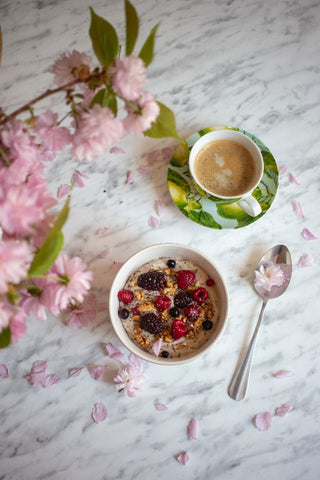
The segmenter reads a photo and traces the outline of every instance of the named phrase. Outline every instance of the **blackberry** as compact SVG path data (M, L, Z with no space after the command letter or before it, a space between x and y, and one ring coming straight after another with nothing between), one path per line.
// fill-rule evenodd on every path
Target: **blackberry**
M206 321L203 321L202 326L204 330L211 330L213 328L213 324L212 321L208 320L204 320Z
M177 293L174 298L174 303L175 307L182 308L184 308L192 303L192 293L186 291L182 291L178 293Z
M119 317L122 319L127 319L129 316L129 311L127 309L123 308L119 310Z
M150 272L144 273L138 276L137 282L138 286L146 290L151 291L161 291L166 285L166 279L165 274L161 272L152 271Z
M176 264L176 261L172 259L169 259L167 262L167 266L172 269L175 268Z
M163 350L160 355L162 356L160 357L167 358L169 357L169 352L165 350Z
M171 316L175 318L179 316L180 313L179 308L175 307L174 307L170 309L169 312Z
M165 326L160 317L159 317L154 313L150 312L152 313L147 313L142 316L141 317L140 325L142 329L152 334L158 334L162 332L165 328Z

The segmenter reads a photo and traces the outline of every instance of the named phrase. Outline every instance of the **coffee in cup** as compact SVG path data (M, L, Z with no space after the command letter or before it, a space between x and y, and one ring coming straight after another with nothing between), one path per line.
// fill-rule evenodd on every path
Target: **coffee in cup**
M259 203L251 194L262 178L264 165L262 155L260 150L257 146L250 138L238 131L227 129L220 129L208 133L201 137L194 145L191 150L189 160L189 166L191 174L197 186L218 200L232 201L237 202L242 209L250 216L257 216L261 211L261 207Z

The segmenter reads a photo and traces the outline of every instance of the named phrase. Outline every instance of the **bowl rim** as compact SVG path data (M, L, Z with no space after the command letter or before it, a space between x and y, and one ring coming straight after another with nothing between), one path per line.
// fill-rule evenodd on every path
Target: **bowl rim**
M151 245L143 248L130 256L121 267L114 277L109 293L109 300L108 304L110 321L118 339L132 353L143 360L160 365L177 365L189 362L198 358L208 351L221 337L225 330L228 321L229 303L229 297L227 287L222 275L215 263L206 255L196 248L187 245L171 242L164 242ZM177 250L182 249L182 256L188 253L210 266L218 279L216 283L220 302L219 329L215 330L215 334L210 342L209 340L195 353L189 356L176 358L170 358L166 359L149 353L143 350L132 341L126 332L117 313L118 311L119 301L117 296L118 292L123 286L128 277L138 268L148 261L157 258L168 256L180 256L176 253L163 253L159 255L155 252L166 249ZM191 259L197 266L197 261L192 258ZM205 267L198 265L205 270ZM143 260L139 261L142 257Z

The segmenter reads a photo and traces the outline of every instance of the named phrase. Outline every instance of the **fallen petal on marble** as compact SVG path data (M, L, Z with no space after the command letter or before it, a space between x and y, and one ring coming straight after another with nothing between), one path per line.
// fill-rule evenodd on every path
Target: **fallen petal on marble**
M287 171L287 167L284 165L279 165L278 168L280 174L285 174Z
M139 370L142 370L143 366L143 360L135 355L131 353L129 356L129 361L131 365L132 365Z
M156 200L155 203L155 210L158 216L161 216L163 214L164 208L164 202L161 200Z
M300 185L300 183L293 174L289 173L289 178L290 182L296 184L296 185Z
M159 411L164 411L168 410L168 409L167 405L166 405L162 403L155 402L154 404L156 409Z
M305 214L302 206L300 202L298 201L293 201L292 204L293 210L296 216L300 217L301 218L305 218Z
M119 153L123 154L126 153L125 150L122 149L122 148L115 146L116 147L112 147L110 150L110 153L115 153L119 154Z
M43 387L46 388L50 387L56 384L60 381L60 377L58 375L54 374L50 374L46 376L43 383Z
M310 254L303 254L300 258L297 265L302 268L305 268L312 267L315 265L315 261L314 257Z
M152 169L148 166L142 166L144 167L139 167L137 170L138 173L142 175L147 175L151 173L152 171Z
M9 378L9 372L7 366L4 364L0 364L0 377L7 378Z
M60 199L61 199L67 196L70 190L70 186L66 184L62 184L64 185L60 185L57 190L57 198Z
M68 378L74 377L78 377L81 373L83 369L84 368L80 367L76 368L78 367L69 369L68 376Z
M187 432L188 430L188 436L193 439L195 440L198 439L198 422L196 419L192 418L189 422Z
M39 360L39 361L34 362L32 366L31 370L33 373L37 373L44 372L47 368L47 361L43 361Z
M116 347L111 343L107 343L109 344L106 344L106 349L109 356L111 358L118 361L123 364L127 363L126 362L125 355Z
M304 228L302 232L302 235L304 239L309 240L313 240L319 238L315 236L308 228Z
M148 223L150 227L154 229L158 229L159 228L161 224L160 220L153 216L150 216L148 220Z
M126 181L125 182L126 184L130 184L133 183L135 176L134 177L134 172L130 170L127 173Z
M189 456L187 452L186 451L182 451L181 453L176 456L177 461L181 464L184 465L186 465L189 460Z
M254 424L257 429L261 431L267 431L271 426L271 416L270 412L259 412L254 418Z
M84 188L86 186L83 180L83 179L87 179L89 178L88 175L87 175L83 173L78 170L75 170L74 175L73 173L71 181L76 187L80 188Z
M106 369L106 367L104 366L95 366L89 370L90 376L95 380L100 380L103 375Z
M103 236L107 234L109 230L109 228L107 227L101 227L103 228L98 228L95 233L95 234L99 236Z
M111 251L110 249L107 249L101 252L97 255L97 258L106 258L110 255Z
M152 349L156 357L160 356L159 355L162 344L162 340L161 338L155 342L152 347Z
M278 371L271 375L276 378L284 378L291 377L295 375L293 371L289 370L283 370L283 369Z
M45 376L46 376L45 372L32 372L28 374L25 377L29 382L32 385L37 387L42 386L43 386L45 380Z
M108 414L106 406L102 403L100 402L95 404L92 410L92 417L94 421L98 424L105 420L107 418Z
M281 406L276 408L275 411L275 416L284 417L293 410L293 406L288 404L284 404Z

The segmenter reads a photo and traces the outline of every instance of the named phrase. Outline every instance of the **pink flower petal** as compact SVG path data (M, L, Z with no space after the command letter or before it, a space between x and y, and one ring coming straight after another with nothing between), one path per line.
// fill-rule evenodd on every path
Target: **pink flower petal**
M293 406L288 404L284 404L281 406L276 408L275 411L275 416L284 417L293 410Z
M160 220L153 216L150 216L148 220L148 223L150 227L154 229L158 229L159 228L161 224Z
M300 183L293 174L290 173L289 175L289 179L291 183L293 183L297 185L300 185Z
M97 229L95 233L98 236L103 236L107 234L109 230L109 228L107 227L103 227L98 229Z
M167 405L161 403L155 402L154 404L156 409L160 411L164 411L168 410L168 409Z
M104 366L96 366L90 369L90 373L91 377L95 380L99 380L103 375L106 369L106 367Z
M126 362L125 355L116 347L111 343L107 343L109 344L106 344L106 349L108 353L109 357L120 362L120 363L125 364Z
M148 166L144 166L146 167L139 167L137 170L138 173L142 175L147 175L151 173L152 171L152 169Z
M78 377L81 373L83 369L84 368L80 367L78 368L73 368L69 369L68 378L74 377Z
M300 217L301 218L305 218L305 214L302 206L300 202L298 201L293 201L292 204L293 210L296 216Z
M139 370L141 370L143 367L143 360L135 355L131 353L129 356L129 361L131 364L132 365Z
M161 151L159 150L155 150L149 154L146 159L146 160L148 164L153 164L160 156L161 155Z
M279 165L278 168L280 174L285 174L287 171L287 167L284 165Z
M7 378L9 378L9 372L7 366L4 364L0 364L0 377Z
M271 375L276 378L285 378L294 376L294 372L290 370L280 370Z
M69 194L70 190L70 186L66 184L62 184L64 185L60 185L57 190L57 198L60 199L64 198L65 197Z
M310 254L303 254L300 258L297 265L302 268L305 268L312 267L315 265L315 261L314 257Z
M87 175L83 173L78 170L75 170L74 175L73 173L71 181L76 187L80 188L84 188L85 186L83 179L87 179L89 178L88 175Z
M135 177L133 171L129 170L127 173L126 182L124 183L129 184L133 183Z
M110 153L122 154L126 153L124 149L123 151L123 149L116 146L114 148L113 146L110 150Z
M96 403L93 408L92 411L92 417L94 421L98 424L105 420L107 418L108 414L106 406L102 403Z
M33 363L31 371L34 373L45 372L45 371L47 368L47 362L45 361L40 361L40 360Z
M42 372L31 372L31 373L26 375L25 377L29 382L32 385L37 387L39 386L43 386L43 383L44 385L46 375L44 371Z
M161 349L162 344L162 340L161 338L155 342L152 347L152 349L156 357L158 357Z
M188 425L188 429L187 429L189 437L196 440L197 438L198 440L198 422L196 419L192 418L189 423Z
M164 202L161 200L156 200L155 203L155 210L158 216L161 216L164 210Z
M269 429L271 426L271 416L270 412L260 412L262 413L258 413L254 418L254 424L257 429L261 431L265 431Z
M187 452L186 451L182 451L179 455L176 456L177 461L181 464L184 465L186 465L189 460L189 456Z
M46 376L43 383L43 387L46 388L52 386L56 384L60 381L60 377L58 375L54 374L50 374Z
M101 252L97 255L97 258L106 258L110 255L111 251L110 249L107 249Z
M307 228L304 228L302 232L302 236L307 240L313 240L318 238Z

